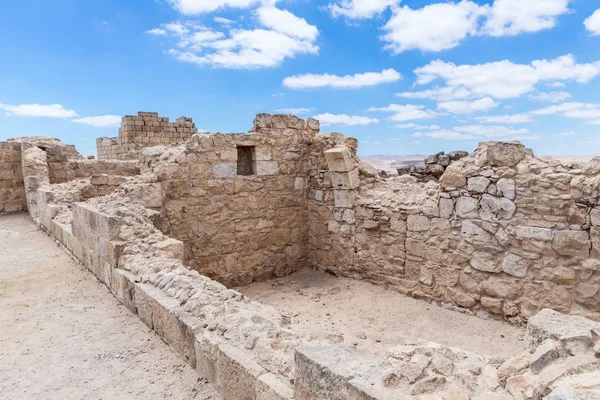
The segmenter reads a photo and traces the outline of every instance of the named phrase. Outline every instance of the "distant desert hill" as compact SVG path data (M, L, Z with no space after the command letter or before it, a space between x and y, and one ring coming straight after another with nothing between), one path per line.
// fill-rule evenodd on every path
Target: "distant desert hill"
M383 170L389 173L396 173L396 169L402 166L418 164L422 164L427 156L425 155L392 155L378 154L380 155L359 156L361 160L370 164L378 170ZM563 164L578 163L584 164L596 156L549 156L558 160Z

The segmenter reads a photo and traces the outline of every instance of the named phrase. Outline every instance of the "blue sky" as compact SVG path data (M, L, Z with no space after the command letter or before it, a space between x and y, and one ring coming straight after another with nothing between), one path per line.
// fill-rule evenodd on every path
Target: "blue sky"
M301 117L317 116L322 122L322 132L336 131L359 138L359 154L427 154L440 150L471 149L484 140L520 140L541 155L597 155L600 141L600 5L596 0L481 0L477 1L401 0L88 0L4 0L0 15L0 138L35 135L52 136L73 144L84 154L95 154L95 137L117 135L120 116L141 111L156 111L173 119L183 115L192 117L199 128L214 132L247 132L257 112L293 111Z

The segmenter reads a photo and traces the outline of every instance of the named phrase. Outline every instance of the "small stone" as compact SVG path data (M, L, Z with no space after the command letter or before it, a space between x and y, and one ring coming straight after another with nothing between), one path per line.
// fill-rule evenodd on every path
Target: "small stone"
M560 356L557 349L556 344L553 340L547 339L539 346L537 348L532 356L531 361L531 365L530 367L532 372L537 375L548 365Z
M468 178L468 182L467 189L472 192L479 193L485 193L486 190L490 183L490 180L484 177L480 176L476 177Z
M521 355L515 356L507 360L499 367L498 372L498 377L501 383L505 383L508 378L517 374L525 370L530 367L531 361L531 354L528 352L523 352Z
M442 376L438 375L432 375L418 382L413 386L411 390L411 394L416 395L435 392L436 391L442 390L446 382L446 378Z

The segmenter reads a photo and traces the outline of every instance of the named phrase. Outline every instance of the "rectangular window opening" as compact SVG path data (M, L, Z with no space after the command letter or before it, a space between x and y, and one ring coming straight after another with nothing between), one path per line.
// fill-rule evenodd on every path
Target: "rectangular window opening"
M242 176L254 175L256 172L256 157L255 146L237 146L237 175L244 175Z

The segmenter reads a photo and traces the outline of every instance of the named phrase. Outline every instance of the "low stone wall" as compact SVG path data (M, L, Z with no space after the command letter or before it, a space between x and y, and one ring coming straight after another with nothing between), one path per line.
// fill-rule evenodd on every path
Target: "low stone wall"
M27 207L21 161L21 145L16 143L0 142L0 215L26 211Z
M124 176L133 176L141 174L138 160L99 160L77 159L70 159L60 163L49 163L50 177L51 184L67 182L79 178L88 178L95 174L102 174Z
M138 112L138 116L125 116L120 127L118 138L109 138L105 137L97 139L97 152L98 160L117 159L138 159L140 150L144 148L159 145L170 145L180 143L188 139L194 134L199 133L191 118L183 117L177 118L176 122L169 122L169 118L163 117L159 117L158 113L150 112Z

